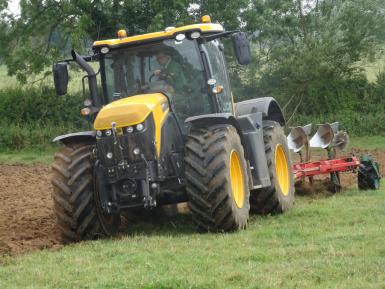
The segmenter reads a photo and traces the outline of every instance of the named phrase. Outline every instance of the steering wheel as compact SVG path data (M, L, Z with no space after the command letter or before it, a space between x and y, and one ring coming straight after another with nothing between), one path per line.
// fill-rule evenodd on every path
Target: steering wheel
M155 70L150 76L149 79L148 79L150 83L154 81L153 80L154 76L158 76L158 80L162 80L165 81L173 78L173 76L172 74L168 72L163 69L159 70ZM156 72L159 71L158 73Z

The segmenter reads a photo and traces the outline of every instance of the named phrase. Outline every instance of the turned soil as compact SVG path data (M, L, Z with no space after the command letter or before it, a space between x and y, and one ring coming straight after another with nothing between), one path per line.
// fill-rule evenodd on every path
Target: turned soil
M55 225L56 220L53 211L53 203L51 197L51 182L50 184L51 170L49 165L36 165L32 166L16 165L0 165L0 255L16 255L31 251L45 248L56 249L61 247L59 232ZM382 174L385 175L385 150L374 150L369 153L380 163ZM348 187L356 183L356 175L351 173L342 174L342 184L344 188ZM314 160L324 158L324 152L321 151L313 154L312 159ZM306 189L314 193L322 189L322 185L319 187ZM366 153L366 151L350 150L358 155ZM293 161L297 161L297 157L293 157ZM323 177L318 182L322 184Z

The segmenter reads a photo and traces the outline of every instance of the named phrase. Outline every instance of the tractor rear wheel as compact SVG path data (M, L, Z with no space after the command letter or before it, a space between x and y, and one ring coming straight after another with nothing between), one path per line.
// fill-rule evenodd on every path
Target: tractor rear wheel
M249 192L247 166L244 155L244 151L238 134L235 128L229 125L222 125L205 128L192 128L187 140L185 153L186 179L187 181L186 188L189 199L189 206L192 213L194 223L200 231L232 231L245 228L249 217Z
M251 211L260 214L275 214L284 212L293 206L295 196L294 195L294 177L291 171L291 161L286 137L281 126L277 122L271 121L265 121L263 126L264 134L265 153L269 171L271 185L268 187L252 191L251 194L250 201Z
M52 166L53 172L52 185L53 183L53 192L54 208L57 219L57 224L61 232L63 242L71 242L89 239L93 239L105 235L111 235L116 233L120 224L120 215L103 214L98 204L93 172L94 168L91 158L91 151L93 146L87 144L77 143L66 145L55 154L54 161Z

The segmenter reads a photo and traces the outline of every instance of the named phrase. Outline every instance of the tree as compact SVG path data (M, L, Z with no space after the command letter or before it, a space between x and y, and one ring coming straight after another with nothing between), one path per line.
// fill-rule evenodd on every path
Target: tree
M29 76L40 72L68 52L68 46L80 50L84 50L86 41L114 37L117 30L124 28L128 30L130 34L143 33L150 30L163 29L167 26L184 23L187 19L191 19L187 12L188 0L182 0L171 1L151 0L141 1L137 0L113 1L96 0L92 1L78 0L64 0L60 1L52 0L41 1L35 0L20 0L21 12L19 18L14 18L10 15L3 16L0 27L7 27L0 35L2 43L1 57L8 68L9 74L16 75L20 81L25 82ZM6 1L0 0L0 11L4 11Z
M255 59L253 63L254 75L258 80L254 82L254 90L262 94L270 94L280 99L282 104L291 100L286 110L291 112L298 110L304 113L321 113L344 109L351 109L362 99L362 89L366 82L361 69L357 62L366 59L374 59L384 46L385 20L384 10L385 6L383 0L354 0L350 1L336 0L311 1L291 0L274 1L254 0L248 9L244 11L242 16L246 24L245 28L251 35L256 48Z
M15 19L3 13L6 1L0 0L0 12L3 11L0 23L0 57L7 66L10 74L16 74L21 81L26 81L28 76L42 71L69 51L70 46L82 51L94 40L113 37L117 29L126 28L132 35L162 29L168 26L187 24L197 21L201 15L211 14L213 21L218 21L229 30L236 29L247 31L252 41L253 63L247 68L234 65L233 59L228 55L230 66L231 78L236 80L233 85L237 99L269 95L276 97L284 104L289 115L297 111L305 114L331 112L337 109L354 109L359 106L366 95L367 82L358 63L364 60L374 60L379 53L383 52L385 29L385 0L194 0L142 0L95 0L91 1L81 0L21 0L21 16Z

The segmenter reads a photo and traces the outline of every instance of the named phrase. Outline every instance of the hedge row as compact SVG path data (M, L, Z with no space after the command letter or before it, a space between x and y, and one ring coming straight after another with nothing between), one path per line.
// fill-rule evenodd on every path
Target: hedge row
M62 97L57 97L53 89L44 87L40 88L13 88L0 91L0 150L31 148L39 148L50 146L54 137L58 135L81 130L88 129L89 127L85 119L80 116L79 112L82 106L82 98L80 94L69 95ZM302 125L309 123L317 124L321 123L339 121L341 125L340 127L348 131L352 137L354 135L359 136L385 134L385 108L380 101L376 103L371 103L366 101L363 105L363 109L359 111L340 111L336 113L332 113L320 115L297 115L290 121L289 126Z

